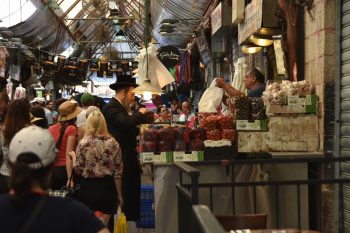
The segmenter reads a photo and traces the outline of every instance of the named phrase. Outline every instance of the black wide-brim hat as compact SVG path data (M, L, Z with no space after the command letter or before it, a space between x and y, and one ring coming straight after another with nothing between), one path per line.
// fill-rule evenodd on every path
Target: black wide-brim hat
M117 77L117 81L114 83L109 85L110 88L114 90L116 90L127 87L136 87L139 85L137 84L136 83L136 79L131 77L130 75L118 75Z

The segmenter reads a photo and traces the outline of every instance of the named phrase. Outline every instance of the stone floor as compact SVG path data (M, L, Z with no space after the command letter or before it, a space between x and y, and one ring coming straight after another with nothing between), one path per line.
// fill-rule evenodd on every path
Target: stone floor
M138 233L155 233L155 229L147 228L138 228Z

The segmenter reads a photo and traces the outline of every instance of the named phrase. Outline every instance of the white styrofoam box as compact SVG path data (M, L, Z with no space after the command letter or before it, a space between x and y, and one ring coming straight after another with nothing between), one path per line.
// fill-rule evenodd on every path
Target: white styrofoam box
M319 117L312 115L299 115L295 116L271 116L269 119L269 132L238 132L238 152L260 152L287 151L314 152L319 150Z

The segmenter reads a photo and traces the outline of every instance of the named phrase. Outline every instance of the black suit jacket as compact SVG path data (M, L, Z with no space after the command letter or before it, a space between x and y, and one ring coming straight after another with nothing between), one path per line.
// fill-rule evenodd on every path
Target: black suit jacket
M103 113L104 114L109 132L119 143L121 147L122 151L126 151L135 150L137 143L136 138L138 134L137 125L148 122L144 114L138 112L130 116L121 103L117 99L113 98L104 106Z

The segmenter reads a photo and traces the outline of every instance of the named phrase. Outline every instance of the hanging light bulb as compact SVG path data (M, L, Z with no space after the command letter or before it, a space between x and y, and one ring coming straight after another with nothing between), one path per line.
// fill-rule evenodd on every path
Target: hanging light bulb
M157 88L152 85L150 80L148 76L147 76L142 84L137 87L133 90L134 93L139 94L144 94L146 92L153 94L161 94L162 92L162 90Z
M243 53L248 54L253 54L258 53L261 49L263 47L257 46L254 44L248 44L250 45L246 44L248 45L243 45L242 48Z
M149 33L150 19L148 16L150 11L149 6L150 8L150 0L145 0L145 5L144 3L145 9L145 25L144 29L145 41L145 47L146 71L146 76L143 83L134 89L133 92L136 94L140 94L142 95L147 92L146 97L149 97L149 93L154 94L161 94L162 90L158 88L153 86L150 79L148 75L149 68L148 51L147 49L148 45Z
M257 45L259 46L266 47L267 47L273 44L273 40L271 39L264 38L260 38L256 36L254 36L254 35L250 37L251 42L252 42Z
M143 99L147 101L152 99L152 93L150 92L143 92Z

